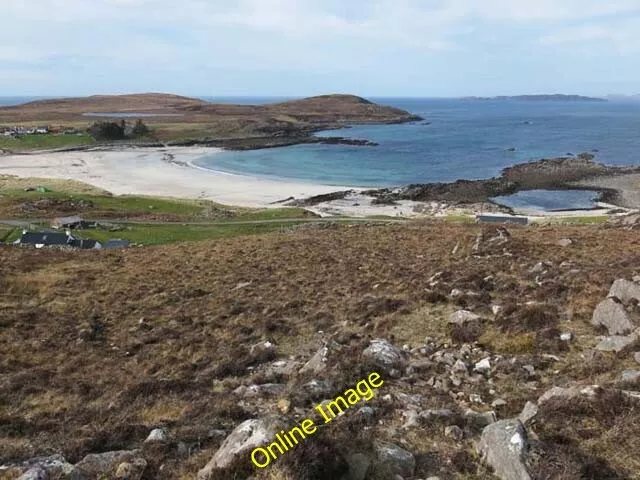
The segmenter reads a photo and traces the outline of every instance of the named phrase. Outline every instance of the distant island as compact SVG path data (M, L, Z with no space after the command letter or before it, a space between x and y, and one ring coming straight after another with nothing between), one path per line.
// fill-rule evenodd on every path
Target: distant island
M591 102L605 102L608 100L601 98L576 95L552 94L541 94L539 95L528 95L506 96L484 97L471 96L461 98L464 100L502 100L537 101L568 101Z

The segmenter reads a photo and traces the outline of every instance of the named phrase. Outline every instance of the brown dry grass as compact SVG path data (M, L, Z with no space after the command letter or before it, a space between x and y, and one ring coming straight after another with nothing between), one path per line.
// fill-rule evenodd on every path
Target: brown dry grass
M319 338L334 335L351 345L331 373L336 389L359 380L368 367L360 362L359 353L371 336L386 336L415 347L428 335L447 340L446 317L461 301L432 303L455 288L479 293L462 300L465 306L490 317L490 304L520 304L509 311L509 329L488 326L480 342L501 352L519 356L516 367L505 365L494 386L510 403L508 413L516 413L527 399L536 399L548 386L591 381L594 375L580 356L584 348L595 345L595 331L587 324L594 306L605 296L613 279L639 274L640 256L636 232L588 226L513 228L511 243L496 250L488 249L476 257L450 253L458 242L469 252L480 226L437 223L421 225L355 226L317 230L303 229L290 233L111 252L35 251L0 246L0 463L58 451L74 462L87 453L138 447L152 427L168 427L176 439L190 447L187 459L170 452L150 465L149 479L163 462L165 478L192 478L220 445L207 434L211 428L233 428L238 422L255 416L257 407L238 403L228 391L251 377L248 367L263 365L270 357L249 357L247 347L266 338L276 343L278 360L294 355L302 361L317 348ZM420 475L436 474L439 468L449 469L453 478L489 478L472 454L469 442L462 449L436 431L416 437L407 436L408 448L419 454ZM635 435L636 409L617 413L612 423L598 420L586 445L570 431L583 452L600 452L600 456L613 455L618 435ZM332 458L332 447L358 438L363 428L344 419L309 449L320 449L319 458ZM566 352L560 352L533 331L542 317L542 327L587 334ZM328 478L319 464L317 474L300 474L302 454L279 465L281 476L266 471L261 478ZM599 381L610 381L629 364L628 354L610 362L600 362ZM634 459L619 455L606 468L638 475L640 468ZM546 284L537 285L527 272L542 259L551 263ZM514 372L524 363L535 364L539 377L535 385L527 384ZM382 403L379 410L387 425L402 421ZM540 313L522 305L528 301L546 302L551 310ZM569 236L577 243L569 248L556 247L555 241ZM544 352L562 356L560 364L540 360ZM294 407L308 408L309 398L292 396ZM430 287L427 280L437 272L443 272L440 285ZM368 440L383 435L383 427L369 431ZM260 408L277 409L276 400L260 403ZM306 378L292 378L292 392ZM556 321L549 323L549 312L557 312ZM559 267L568 260L574 267ZM492 282L480 282L491 275Z

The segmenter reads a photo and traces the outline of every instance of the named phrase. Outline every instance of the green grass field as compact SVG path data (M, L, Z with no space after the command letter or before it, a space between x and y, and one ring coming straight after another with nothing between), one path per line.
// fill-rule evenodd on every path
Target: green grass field
M236 224L229 222L224 224L208 225L139 225L129 226L126 230L115 232L97 229L81 230L73 233L79 237L98 240L102 242L116 238L128 240L133 243L148 245L155 245L179 242L198 241L221 238L277 232L299 223L293 222L287 222L249 225L245 224Z
M15 151L22 151L42 149L52 149L85 145L89 145L95 142L93 138L88 135L49 135L24 135L16 138L10 137L0 137L0 148Z
M15 231L20 229L18 229L9 225L1 225L0 223L0 243L2 243L12 238Z
M93 206L77 213L88 219L121 218L132 218L144 214L165 215L173 217L178 221L182 220L201 221L226 219L233 220L266 220L308 218L313 215L301 208L292 208L254 209L228 206L205 200L194 200L141 196L119 196L88 194L71 194L54 190L58 185L45 182L34 182L31 186L42 185L54 191L45 193L24 191L25 182L21 180L20 189L14 188L0 189L0 218L12 218L8 211L12 205L17 205L27 202L35 202L43 199L70 200L76 202L85 201ZM33 212L27 216L42 218L58 216L54 211L51 215L46 212ZM21 212L20 215L28 215Z

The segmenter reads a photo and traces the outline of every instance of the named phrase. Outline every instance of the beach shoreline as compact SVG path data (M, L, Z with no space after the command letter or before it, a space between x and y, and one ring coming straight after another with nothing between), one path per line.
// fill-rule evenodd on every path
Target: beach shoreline
M284 179L271 179L214 170L200 166L195 163L199 158L220 153L223 149L215 147L100 147L69 151L43 151L19 154L0 155L0 175L12 175L24 178L47 178L79 181L118 195L137 195L213 201L230 206L253 208L274 208L286 206L292 199L301 200L342 191L347 193L340 198L311 204L303 207L321 217L340 216L364 217L381 216L408 218L472 216L488 213L505 213L509 209L484 201L461 205L457 202L402 199L390 203L377 202L375 197L365 193L370 188L316 184ZM598 209L556 212L516 209L513 213L527 216L531 220L559 217L608 215L608 211L619 207L603 204ZM601 179L590 186L604 186ZM616 186L625 185L618 176Z
M0 156L0 174L18 176L77 180L105 190L117 195L144 195L206 200L243 207L269 207L274 203L290 197L301 198L333 192L340 188L335 186L310 184L302 182L272 180L216 171L197 166L192 162L205 155L214 155L222 151L220 148L200 147L129 148L124 149L118 148L104 148L67 152L37 152L26 154Z

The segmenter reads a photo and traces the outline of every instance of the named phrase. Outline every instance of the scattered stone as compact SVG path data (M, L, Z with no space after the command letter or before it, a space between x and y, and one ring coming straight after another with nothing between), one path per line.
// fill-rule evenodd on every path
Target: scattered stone
M480 431L489 425L495 423L497 419L495 412L491 411L485 412L477 412L471 409L467 409L464 414L464 417L469 428Z
M496 316L500 314L503 310L503 307L499 305L492 305L492 307L491 307L493 315Z
M453 366L452 371L456 373L467 373L467 368L466 364L462 361L461 360L457 360Z
M445 429L444 433L446 438L449 438L454 440L458 442L462 441L464 438L464 434L463 430L459 427L455 425L451 425L453 426L447 426Z
M565 238L560 240L555 244L561 247L567 247L572 245L573 243L573 241L572 240L568 238Z
M365 480L368 472L372 463L370 458L364 454L358 453L353 454L346 455L346 459L349 469L348 480Z
M253 398L265 396L277 396L282 394L286 389L286 385L282 384L265 384L261 385L253 385L245 386L243 385L235 389L233 393L244 398Z
M48 480L49 476L44 468L38 467L33 467L26 472L21 476L19 480Z
M482 398L480 395L476 394L470 394L469 397L470 402L476 404L482 404L484 403Z
M209 480L215 477L216 470L225 468L232 464L236 459L243 455L248 456L253 449L260 447L271 442L275 435L283 429L289 428L289 422L281 417L277 416L271 416L260 419L255 419L247 420L240 424L226 439L206 466L198 472L197 480Z
M133 451L117 451L98 454L91 454L84 457L80 462L75 465L75 473L79 474L79 478L124 478L116 476L118 471L123 472L120 468L121 464L126 463L131 466L126 468L128 473L127 480L140 480L142 477L147 465L146 461L141 455L140 451L136 450Z
M268 341L264 341L250 347L250 355L256 357L260 357L267 356L271 354L275 353L275 345Z
M546 392L539 398L537 403L540 406L555 398L561 398L567 400L575 399L582 396L591 397L595 396L599 387L595 386L587 387L581 389L577 387L571 387L567 388L559 387L554 387Z
M594 312L591 323L595 326L604 326L608 331L610 335L623 335L632 331L634 327L623 305L612 298L609 298L599 303Z
M384 369L388 372L392 369L401 369L405 367L406 361L402 351L393 346L389 341L381 339L375 339L377 340L372 340L370 346L364 350L363 355L379 367Z
M609 292L609 297L616 297L625 305L634 300L640 303L640 284L623 279L618 279L613 283Z
M491 358L487 357L475 364L474 371L484 374L490 374L491 372L491 368L490 359Z
M529 377L531 377L535 376L535 367L532 365L524 365L522 368L526 371Z
M537 405L535 403L528 401L520 414L519 419L525 426L529 424L537 415L539 410Z
M621 381L626 382L635 382L640 381L640 371L636 370L626 370L622 373L621 377Z
M481 439L477 446L478 453L486 464L493 468L495 476L503 480L532 480L525 464L525 456L528 449L527 431L518 419L500 421L485 428L482 434Z
M607 352L619 352L623 350L627 347L633 344L638 338L634 335L627 336L615 336L605 337L596 347L597 350Z
M440 420L447 420L452 418L454 414L452 410L446 409L430 409L419 413L419 417L427 421Z
M377 458L380 463L388 467L393 474L397 474L403 477L412 477L414 473L416 465L416 461L414 455L396 445L388 443L380 444L377 448Z
M329 342L322 346L302 368L299 372L300 374L309 373L318 374L326 369L326 365L330 351L334 351L341 346L335 342Z
M458 325L462 326L469 322L480 320L480 316L472 312L465 310L460 310L451 314L449 321L449 323Z
M571 342L573 339L573 334L571 333L562 333L560 336L560 340L566 342Z
M161 443L168 442L169 438L167 430L159 428L160 429L155 429L151 431L151 432L147 438L144 443L163 442Z
M506 406L507 404L507 402L503 399L496 399L491 403L491 407L495 409L498 409Z
M459 289L452 289L450 293L450 297L453 299L461 297L464 295L464 292Z

